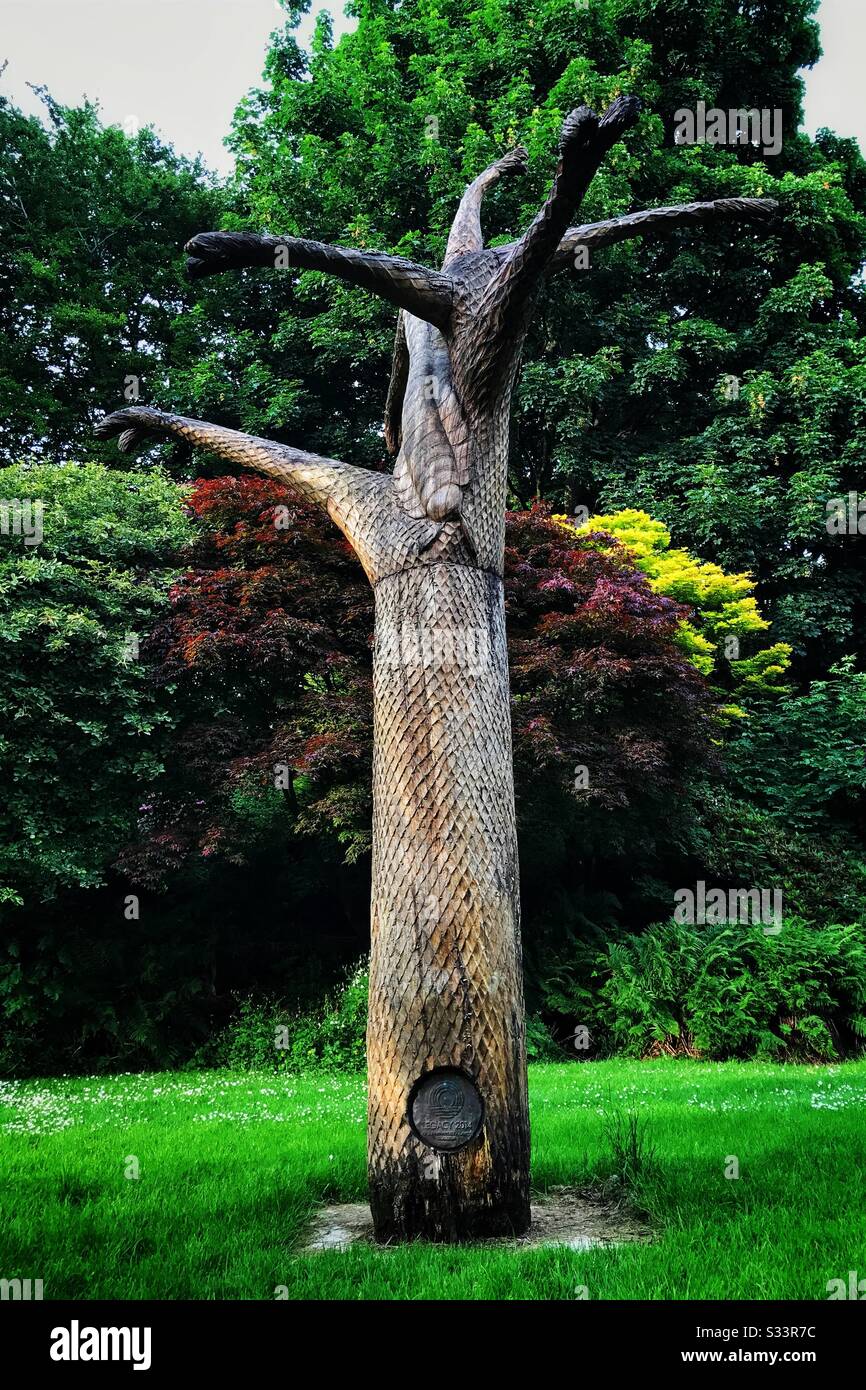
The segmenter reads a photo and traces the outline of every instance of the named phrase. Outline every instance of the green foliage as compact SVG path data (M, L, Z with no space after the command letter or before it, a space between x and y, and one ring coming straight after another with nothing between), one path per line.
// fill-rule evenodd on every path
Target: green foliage
M732 699L749 701L785 690L784 677L790 664L791 648L786 644L763 645L762 636L771 625L760 613L754 593L755 583L749 574L729 574L717 564L699 559L680 547L672 549L670 530L644 512L630 509L613 514L593 516L581 527L572 527L564 517L554 518L577 535L609 534L626 547L638 568L647 576L653 589L692 609L693 618L681 621L679 642L702 674L726 681ZM740 654L740 642L755 648L748 656ZM741 715L745 712L739 707L728 705L729 713Z
M180 1020L198 981L168 921L144 923L127 912L123 888L96 892L110 877L109 864L136 824L143 786L161 772L173 716L169 691L155 691L136 647L168 604L168 592L188 526L181 507L183 491L161 474L110 473L98 464L47 466L0 468L0 499L29 502L31 523L41 506L41 541L30 546L24 534L0 534L0 630L4 667L0 698L0 777L4 792L0 814L0 991L0 1065L12 1073L64 1064L95 1041L101 1053L116 1058L133 1048L151 1049L166 1014ZM171 978L159 972L158 961L170 957L174 967ZM69 898L74 889L89 889L90 897Z
M117 127L103 127L95 107L63 108L43 91L44 120L26 116L0 97L0 228L3 250L0 281L0 462L11 463L31 455L56 462L71 457L116 459L116 449L93 439L92 427L98 413L124 402L126 391L138 390L144 400L165 393L168 363L195 350L182 316L196 298L183 276L182 244L190 235L220 218L226 200L199 164L179 157L148 128L131 137Z
M188 526L181 509L182 491L158 472L149 474L111 473L97 465L0 468L0 498L42 504L42 542L30 546L25 535L0 535L0 630L5 666L0 705L0 778L5 789L0 821L0 890L9 902L42 901L67 886L102 883L107 862L132 829L142 786L160 772L162 739L172 720L169 698L153 691L134 647L168 603L168 591Z
M691 828L694 858L707 878L723 884L779 885L787 911L821 926L835 922L861 919L866 901L866 863L861 850L839 832L822 838L813 833L797 831L755 803L737 794L737 778L731 777L731 787L702 783L696 790L696 800L701 812Z
M203 1047L191 1065L223 1066L247 1070L269 1070L294 1073L319 1070L326 1072L357 1072L364 1069L368 989L367 961L363 960L346 973L340 985L316 1007L291 1011L278 1001L249 997L239 1001L236 1015L220 1034Z
M547 971L547 1007L574 1018L588 1027L594 1050L605 1049L632 1056L678 1055L722 1058L833 1059L866 1041L866 947L862 922L850 926L829 925L819 929L789 917L777 936L767 935L758 926L732 925L696 927L669 922L654 925L637 937L610 939L601 950L580 946Z
M548 1027L538 1014L529 1014L526 1019L526 1042L527 1054L530 1061L538 1062L559 1060L562 1055L562 1050L552 1036Z
M866 674L855 671L852 659L832 666L827 679L813 682L806 693L788 695L741 730L731 750L730 775L744 794L771 812L781 825L797 833L843 834L849 843L863 845L866 825Z

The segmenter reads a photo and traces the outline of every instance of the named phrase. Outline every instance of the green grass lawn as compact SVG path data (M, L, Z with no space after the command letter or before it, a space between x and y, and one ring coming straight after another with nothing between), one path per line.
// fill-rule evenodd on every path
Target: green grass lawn
M827 1067L614 1061L530 1067L534 1188L603 1182L617 1169L604 1116L614 1106L646 1117L656 1156L633 1190L657 1232L654 1243L596 1250L408 1247L295 1256L292 1242L312 1207L324 1201L359 1200L364 1194L364 1084L361 1077L214 1072L174 1073L0 1083L0 1277L42 1278L45 1298L272 1299L277 1286L287 1286L291 1298L382 1299L573 1299L582 1285L590 1299L825 1298L827 1281L855 1269L866 1277L866 1062ZM739 1179L724 1177L730 1155L739 1158Z

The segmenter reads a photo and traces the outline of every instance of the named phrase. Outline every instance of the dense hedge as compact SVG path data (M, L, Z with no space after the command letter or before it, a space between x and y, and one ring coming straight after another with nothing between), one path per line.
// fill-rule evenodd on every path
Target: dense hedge
M529 1059L583 1059L613 1054L641 1057L667 1055L711 1059L835 1060L861 1049L866 1038L866 946L863 925L814 927L795 919L786 921L778 935L766 935L760 927L730 925L700 928L668 922L653 925L640 936L607 942L602 949L577 948L571 960L547 981L545 1010L528 1018ZM195 1063L270 1070L361 1070L364 1064L367 987L366 962L361 962L323 1003L310 1010L291 1012L274 1000L241 999L235 1019L197 1057Z

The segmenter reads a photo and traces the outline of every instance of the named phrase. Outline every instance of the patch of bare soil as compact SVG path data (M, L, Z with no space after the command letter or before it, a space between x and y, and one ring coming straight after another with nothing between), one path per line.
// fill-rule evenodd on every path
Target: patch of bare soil
M614 1202L585 1190L563 1187L554 1189L531 1204L532 1222L530 1230L524 1236L487 1241L483 1244L523 1249L554 1245L583 1250L632 1242L647 1242L653 1238L647 1222L621 1201ZM330 1250L344 1250L357 1243L373 1244L372 1219L367 1204L355 1203L325 1207L313 1216L299 1243L300 1253L307 1254Z

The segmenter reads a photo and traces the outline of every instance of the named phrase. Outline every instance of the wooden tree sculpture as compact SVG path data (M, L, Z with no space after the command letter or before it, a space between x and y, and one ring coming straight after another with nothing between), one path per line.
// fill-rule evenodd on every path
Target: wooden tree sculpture
M392 475L374 472L221 427L138 405L109 415L97 428L128 451L152 435L177 436L232 462L275 477L323 507L350 542L375 589L373 849L370 993L367 1047L369 1070L368 1151L370 1197L377 1239L460 1239L523 1232L529 1225L529 1144L515 819L502 574L510 402L522 345L542 278L570 266L581 246L594 249L655 229L722 217L768 217L774 205L767 200L731 199L644 211L592 225L568 226L606 152L639 117L638 99L620 96L600 118L585 106L570 113L562 129L558 167L549 197L527 231L513 244L485 249L480 225L481 198L502 176L525 171L526 151L514 148L469 184L457 209L441 271L385 254L288 237L225 232L203 232L188 243L190 273L197 277L239 267L285 265L328 272L385 298L400 310L384 434L396 461Z

